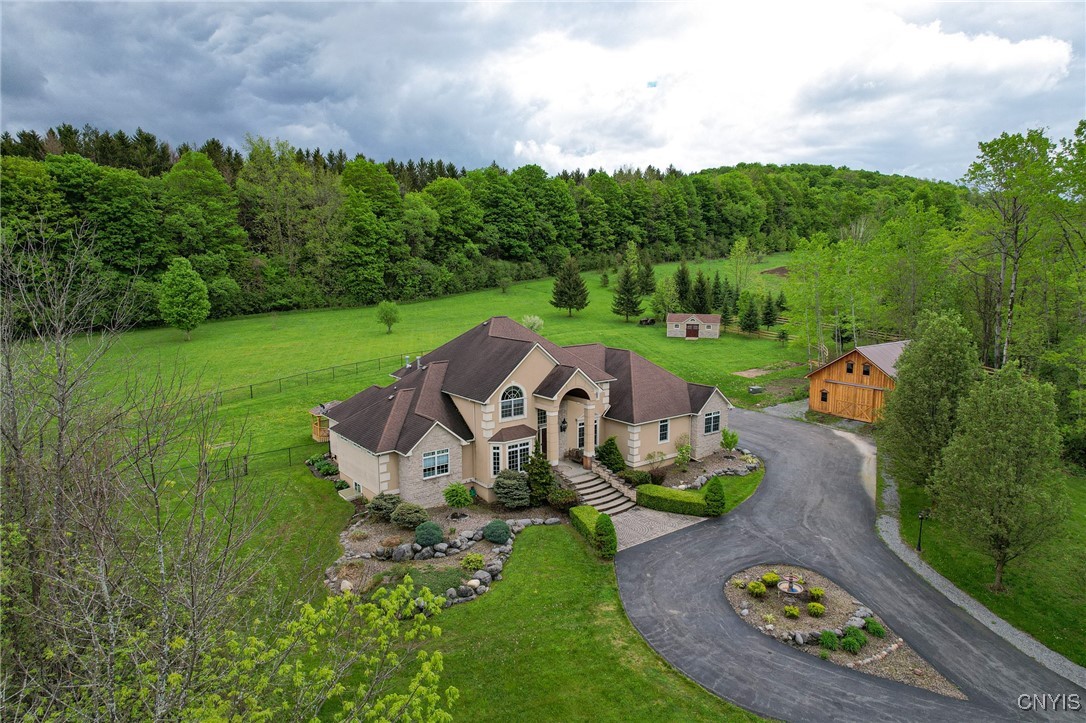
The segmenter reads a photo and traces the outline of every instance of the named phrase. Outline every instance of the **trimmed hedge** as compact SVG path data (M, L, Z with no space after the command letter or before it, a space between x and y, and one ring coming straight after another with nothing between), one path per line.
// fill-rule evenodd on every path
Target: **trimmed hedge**
M547 500L548 504L555 509L559 511L567 511L576 505L577 501L576 493L572 490L564 488L556 488L549 493Z
M569 512L572 526L595 548L596 543L596 525L599 512L593 507L589 505L583 505L571 508Z
M608 514L601 513L597 518L595 529L597 550L602 558L606 560L613 560L617 552L617 534L612 521Z
M637 504L652 509L681 514L699 516L707 516L705 499L695 491L687 490L681 490L650 484L637 486L636 491L636 498Z
M630 469L626 469L617 475L630 485L635 487L646 484L652 483L652 477L648 472Z

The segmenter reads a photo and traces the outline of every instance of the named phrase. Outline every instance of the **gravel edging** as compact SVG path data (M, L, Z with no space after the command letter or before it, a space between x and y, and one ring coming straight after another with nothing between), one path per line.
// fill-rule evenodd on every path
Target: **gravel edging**
M876 520L876 529L884 544L908 566L936 589L994 633L1048 669L1081 687L1086 689L1086 669L1047 647L1028 634L1012 626L959 588L921 559L913 549L903 541L900 534L898 496L896 483L884 470L883 475L883 501L885 513Z

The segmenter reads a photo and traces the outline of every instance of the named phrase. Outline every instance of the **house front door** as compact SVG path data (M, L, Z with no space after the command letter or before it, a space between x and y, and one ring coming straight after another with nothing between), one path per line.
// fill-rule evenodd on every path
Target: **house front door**
M686 338L699 338L699 324L694 324L688 323L686 326Z

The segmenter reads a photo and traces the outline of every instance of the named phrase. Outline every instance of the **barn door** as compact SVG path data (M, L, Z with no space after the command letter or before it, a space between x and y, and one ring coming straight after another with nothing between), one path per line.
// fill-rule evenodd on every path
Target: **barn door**
M695 323L688 323L686 326L686 338L699 338L699 325Z

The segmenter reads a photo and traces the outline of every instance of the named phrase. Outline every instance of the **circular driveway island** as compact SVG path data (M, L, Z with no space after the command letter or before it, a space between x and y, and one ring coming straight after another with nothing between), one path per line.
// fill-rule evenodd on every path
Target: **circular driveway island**
M728 515L691 526L619 552L615 561L620 593L627 615L651 646L669 662L710 691L756 713L788 721L930 721L1051 719L1078 720L1086 719L1086 691L1042 666L954 605L891 553L876 535L872 458L847 435L822 427L735 408L729 426L740 433L741 445L765 460L768 472L756 493ZM721 594L723 584L734 573L762 562L801 565L828 576L880 615L912 648L960 688L969 700L961 702L913 687L836 666L770 639L739 619ZM1079 710L1023 711L1018 696L1077 695L1083 707Z

